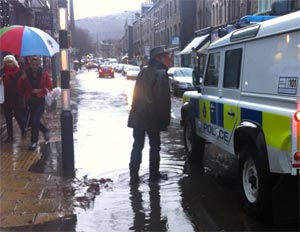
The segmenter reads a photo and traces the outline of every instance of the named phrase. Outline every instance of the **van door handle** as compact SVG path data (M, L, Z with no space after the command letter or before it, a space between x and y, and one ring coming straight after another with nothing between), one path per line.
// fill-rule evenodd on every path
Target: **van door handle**
M230 108L230 112L229 110L227 113L232 119L235 115L235 114Z

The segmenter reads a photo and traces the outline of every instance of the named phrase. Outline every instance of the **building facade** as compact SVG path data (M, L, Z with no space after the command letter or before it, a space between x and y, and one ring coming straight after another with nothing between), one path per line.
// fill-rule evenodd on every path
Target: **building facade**
M199 36L199 31L211 28L211 31L234 25L244 16L249 15L282 15L300 9L300 0L151 0L147 0L148 8L143 8L143 12L137 17L133 23L133 41L132 54L133 58L138 60L147 59L149 54L149 50L154 47L163 45L173 53L174 63L177 66L192 66L193 61L190 54L179 55L181 51L192 42L195 37Z

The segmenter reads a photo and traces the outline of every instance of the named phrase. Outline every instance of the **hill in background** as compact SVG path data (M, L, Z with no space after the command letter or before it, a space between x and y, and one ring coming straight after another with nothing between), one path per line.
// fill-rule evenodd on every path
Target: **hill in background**
M91 34L89 35L93 38L94 42L99 41L107 40L116 41L120 40L124 35L125 31L125 27L126 19L131 25L135 18L135 13L138 13L138 11L125 11L127 12L97 17L91 17L75 20L75 27L81 28L87 30Z

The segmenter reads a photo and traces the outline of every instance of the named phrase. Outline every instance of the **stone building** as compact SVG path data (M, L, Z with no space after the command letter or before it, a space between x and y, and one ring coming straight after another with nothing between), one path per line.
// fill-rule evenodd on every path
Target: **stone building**
M143 11L133 22L133 57L140 61L149 55L149 50L155 46L164 45L172 52L175 66L193 66L193 59L191 56L192 51L198 51L202 46L207 45L206 39L212 39L204 36L205 34L210 35L212 31L216 32L212 35L217 37L217 30L232 25L234 26L243 16L250 15L282 15L300 9L299 4L300 0L151 0L146 1L147 7ZM193 40L201 35L203 39ZM182 51L188 46L190 47L182 54Z
M182 43L187 43L190 38L193 37L193 33L195 29L195 16L194 12L196 0L157 0L152 2L152 6L139 16L133 24L133 54L141 65L145 63L149 57L149 53L150 49L156 46L165 46L173 55L175 63L180 64L176 56L176 54L180 51Z

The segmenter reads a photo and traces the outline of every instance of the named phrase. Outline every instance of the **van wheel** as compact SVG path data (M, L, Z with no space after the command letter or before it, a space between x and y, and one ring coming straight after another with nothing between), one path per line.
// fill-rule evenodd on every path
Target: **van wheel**
M239 174L241 185L241 189L243 198L247 212L252 216L261 219L266 219L270 217L271 211L271 201L272 197L271 192L271 182L270 175L262 170L258 169L254 159L252 158L255 151L257 153L256 149L250 149L249 147L245 147L240 154Z
M185 149L187 153L188 157L188 160L192 162L202 162L204 153L205 145L205 140L198 136L197 135L195 131L195 128L192 123L191 121L192 120L187 118L184 122L184 132L183 137Z

